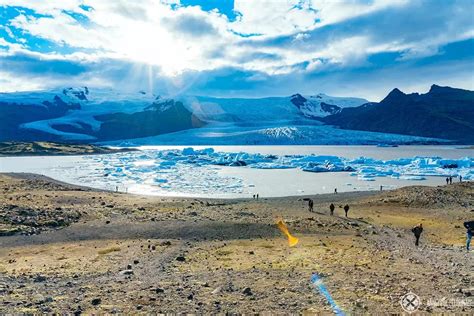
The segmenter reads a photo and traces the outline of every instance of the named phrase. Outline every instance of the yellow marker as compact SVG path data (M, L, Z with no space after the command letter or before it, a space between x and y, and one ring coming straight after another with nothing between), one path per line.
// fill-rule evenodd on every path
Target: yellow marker
M286 225L282 219L279 219L277 223L278 228L287 236L289 245L291 247L295 246L299 241L299 239L295 237L290 234Z

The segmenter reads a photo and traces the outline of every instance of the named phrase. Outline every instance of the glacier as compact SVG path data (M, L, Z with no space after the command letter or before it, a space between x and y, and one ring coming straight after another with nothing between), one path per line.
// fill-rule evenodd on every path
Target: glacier
M221 98L198 96L161 96L145 92L130 92L82 87L32 92L0 93L0 109L8 110L5 115L15 108L19 111L26 106L30 109L44 108L46 113L57 111L63 106L62 112L46 118L41 116L18 122L16 129L10 131L11 137L26 137L28 141L43 136L47 140L72 142L79 141L120 146L159 145L219 145L223 144L244 145L321 145L330 144L337 145L360 144L374 145L449 143L449 141L441 139L363 131L345 130L329 125L322 124L319 119L338 112L345 108L355 107L369 102L365 99L346 97L333 97L321 93L303 96L299 94L285 97L249 98ZM157 121L150 122L146 129L134 126L137 130L146 130L142 134L133 133L126 123L131 123L141 115L141 122L152 114L156 116ZM157 120L174 106L179 109L179 105L192 116L189 123L180 114L164 121ZM157 128L169 124L163 131ZM122 125L116 123L120 117Z

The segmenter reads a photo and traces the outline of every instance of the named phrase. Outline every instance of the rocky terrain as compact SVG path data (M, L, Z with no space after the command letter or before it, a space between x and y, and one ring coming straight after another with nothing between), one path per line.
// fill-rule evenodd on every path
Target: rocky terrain
M171 313L296 313L331 312L332 308L325 297L309 282L313 273L317 273L338 307L346 313L401 313L400 297L411 291L421 298L420 311L472 313L474 286L474 253L464 250L465 234L462 222L474 218L474 183L461 183L437 187L410 187L382 193L366 192L253 200L216 200L149 197L93 190L61 183L47 178L25 174L0 175L0 234L9 235L0 237L0 313ZM284 236L275 225L277 218L284 218L292 234L299 238L299 244L290 248ZM421 222L425 228L419 247L415 247L411 227ZM306 198L315 200L314 213L309 213ZM343 217L342 205L350 204L349 218ZM336 205L335 216L330 216L328 206L331 202Z
M100 154L106 154L130 151L135 150L131 148L112 148L86 144L70 144L47 142L0 142L0 156L25 156L48 155L77 155Z

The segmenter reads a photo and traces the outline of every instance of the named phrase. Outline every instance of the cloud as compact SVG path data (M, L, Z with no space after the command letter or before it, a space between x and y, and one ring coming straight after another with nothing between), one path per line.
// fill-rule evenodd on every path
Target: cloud
M32 82L31 87L44 87L69 81L80 82L85 81L99 85L128 85L129 78L152 89L158 89L158 83L171 93L239 93L250 95L269 93L278 94L294 89L309 91L316 87L337 92L341 86L353 88L350 80L369 83L364 77L375 79L377 72L392 77L386 73L389 68L393 74L400 74L400 68L418 78L415 69L426 69L430 58L439 57L438 65L428 65L435 72L449 62L460 74L450 71L454 83L461 81L455 78L466 78L465 73L457 65L468 65L473 52L445 50L450 44L468 41L474 37L471 2L462 0L454 2L414 0L350 0L344 1L322 0L264 0L260 1L240 0L221 2L139 0L135 1L75 0L49 1L0 0L0 8L8 8L8 14L0 17L3 26L0 30L0 58L5 80L18 81L11 79L16 75ZM373 96L382 94L380 89L374 93L367 89ZM42 75L49 80L39 80Z

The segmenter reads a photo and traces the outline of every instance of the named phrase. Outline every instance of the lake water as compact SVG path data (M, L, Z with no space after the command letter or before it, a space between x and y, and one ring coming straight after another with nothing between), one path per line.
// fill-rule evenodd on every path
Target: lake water
M234 167L198 162L189 163L189 156L182 156L180 152L185 146L148 146L139 148L143 151L108 155L37 157L0 157L0 172L28 172L42 174L66 182L103 189L125 191L132 193L149 195L230 198L249 197L257 193L262 197L305 195L334 192L335 187L340 192L374 190L384 190L417 184L434 186L445 184L445 176L450 175L456 177L460 173L467 179L474 173L469 161L474 155L474 150L452 146L411 146L389 147L361 146L212 146L215 152L230 153L244 152L251 154L273 155L281 157L279 164L292 163L296 160L315 156L337 156L344 160L344 164L355 168L355 172L305 172L302 168L276 169L261 169L251 165ZM464 158L459 164L463 164L462 168L444 169L429 160L423 165L418 160L403 164L391 160L418 157L439 157L455 161ZM368 160L361 163L353 159L359 157L373 158L375 162ZM210 146L193 146L194 149L203 149ZM179 154L168 154L168 150L176 150Z

